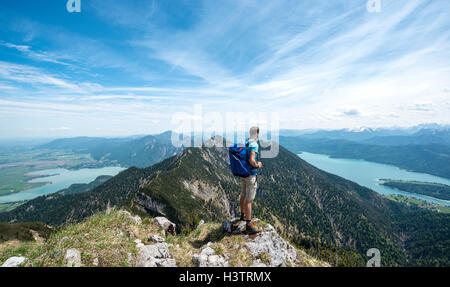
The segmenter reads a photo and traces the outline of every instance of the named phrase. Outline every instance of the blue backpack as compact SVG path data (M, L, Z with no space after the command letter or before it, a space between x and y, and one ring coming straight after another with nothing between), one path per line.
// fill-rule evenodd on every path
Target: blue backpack
M233 175L241 177L247 177L251 175L252 173L252 169L248 161L248 151L247 153L248 144L235 144L229 148L230 168L233 174Z

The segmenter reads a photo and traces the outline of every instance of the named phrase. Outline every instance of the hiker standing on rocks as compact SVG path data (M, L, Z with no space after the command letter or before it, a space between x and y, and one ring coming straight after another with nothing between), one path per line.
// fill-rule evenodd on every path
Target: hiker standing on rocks
M262 230L251 220L252 210L252 203L255 198L256 194L257 186L257 173L259 168L262 168L262 163L259 161L257 161L259 153L259 146L257 140L259 136L259 127L250 127L250 134L249 138L246 142L247 151L249 154L248 162L250 166L250 175L247 177L242 177L241 180L240 210L241 214L240 221L246 220L246 232L250 234L254 234L259 232Z

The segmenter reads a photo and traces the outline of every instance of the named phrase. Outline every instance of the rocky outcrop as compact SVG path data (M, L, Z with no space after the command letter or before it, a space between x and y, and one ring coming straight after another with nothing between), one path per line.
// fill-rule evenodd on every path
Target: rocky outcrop
M138 192L133 200L136 207L140 210L146 213L149 211L155 212L160 214L165 215L165 205L158 202L154 200L149 196L141 192Z
M169 250L169 245L166 243L164 238L156 234L152 234L148 239L148 241L155 242L155 244L145 245L140 239L136 239L135 241L138 252L136 266L139 267L177 267L176 260L171 257ZM166 218L164 217L154 217L154 223L165 232L173 232L174 235L175 225ZM129 257L129 262L133 261Z
M150 241L157 243L161 243L165 241L166 240L158 235L154 234L155 235L151 235L149 238Z
M164 217L156 217L155 216L154 221L156 224L158 226L164 231L167 236L168 232L170 234L175 235L176 225Z
M211 244L208 244L207 247L202 250L200 254L197 254L192 257L193 262L195 263L197 267L228 267L228 264L226 256L224 256L216 255L214 249L208 246Z
M16 257L11 257L4 262L0 267L17 267L24 263L27 259L26 257L18 257L14 256Z
M269 224L264 228L264 231L258 234L255 239L246 243L246 246L249 248L250 252L254 258L259 258L263 254L267 255L269 261L267 265L273 267L281 267L292 266L296 260L297 254L295 248L290 244L278 235L274 228Z
M328 266L327 264L308 255L300 249L296 249L280 237L272 226L254 219L264 229L260 234L250 235L245 233L246 222L237 220L226 221L221 224L202 221L195 230L181 236L164 236L164 233L175 229L175 224L164 217L155 217L152 222L147 218L143 220L139 217L126 211L111 209L109 212L93 217L90 222L78 224L76 228L64 229L53 235L54 240L50 242L35 242L28 258L22 257L11 257L3 263L2 267L25 266L65 266L69 267L94 266L172 267L180 266L187 267L258 267L281 266ZM98 224L98 217L102 220L102 224ZM99 249L100 245L109 247ZM47 252L37 254L43 249ZM223 234L221 228L228 234ZM130 241L135 243L130 245Z
M272 225L267 224L264 228L262 232L251 236L245 235L249 240L245 244L254 259L252 266L255 267L263 267L267 266L274 267L280 267L293 266L296 260L297 253L294 247L280 236ZM222 223L222 227L223 231L231 235L245 234L245 222L236 219L232 221L227 220ZM253 221L259 222L258 218ZM263 256L264 260L261 259Z
M137 267L176 267L176 263L175 259L171 258L171 256L168 247L169 247L167 243L158 243L151 245L144 245L139 247L138 257L137 262Z

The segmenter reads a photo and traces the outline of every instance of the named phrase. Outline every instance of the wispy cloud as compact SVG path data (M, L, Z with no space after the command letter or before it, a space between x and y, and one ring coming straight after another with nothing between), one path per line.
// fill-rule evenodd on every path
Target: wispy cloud
M22 83L33 85L45 85L52 86L66 90L79 93L85 92L79 86L68 81L51 75L41 71L40 69L35 67L15 64L0 61L0 76L5 80L12 81L18 83Z
M23 37L10 37L5 33L0 49L0 97L3 111L9 110L8 117L20 117L29 112L50 119L43 114L67 113L67 122L59 126L70 126L75 134L94 126L103 132L111 131L106 125L113 122L116 128L131 133L141 131L158 131L170 128L170 116L179 111L191 112L193 104L202 104L205 111L224 113L228 111L279 112L284 128L332 128L366 126L409 125L423 121L450 122L447 103L450 74L450 21L445 12L450 8L448 1L384 1L381 13L368 13L364 2L355 0L330 2L326 1L201 1L177 2L139 0L132 4L125 1L108 2L93 0L87 3L81 16L90 25L96 25L96 33L82 25L72 26L71 14L56 27L33 13L29 18L12 19L11 23L34 23L20 30L13 24L7 30ZM84 117L78 125L70 121L77 117ZM15 51L23 60L10 56Z
M33 51L31 47L27 45L18 45L10 43L4 43L0 42L0 45L4 46L8 48L14 49L21 52L26 56L34 60L47 62L57 64L69 66L73 66L71 64L60 61L58 56L52 55L46 52L41 53Z

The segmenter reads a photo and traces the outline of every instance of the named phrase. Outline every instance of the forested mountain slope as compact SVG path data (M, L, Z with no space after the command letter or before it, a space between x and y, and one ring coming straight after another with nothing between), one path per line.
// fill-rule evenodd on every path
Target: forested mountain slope
M412 208L386 199L371 190L352 182L317 169L281 146L279 155L272 159L263 159L263 168L258 176L259 187L254 207L254 215L274 225L282 235L307 248L331 250L346 250L351 254L356 250L358 257L351 259L356 264L362 264L366 251L371 248L378 248L382 255L382 266L391 265L426 264L449 265L447 249L449 237L450 216ZM121 206L142 215L164 215L177 224L178 231L187 232L195 228L200 220L217 221L237 215L240 186L239 178L233 177L228 167L227 149L223 147L185 148L177 155L145 169L130 168L90 191L51 199L44 197L33 200L8 213L0 214L0 221L41 221L52 224L59 224L79 221L110 206ZM426 240L433 238L433 242L426 245ZM221 142L222 138L216 136L215 141Z

